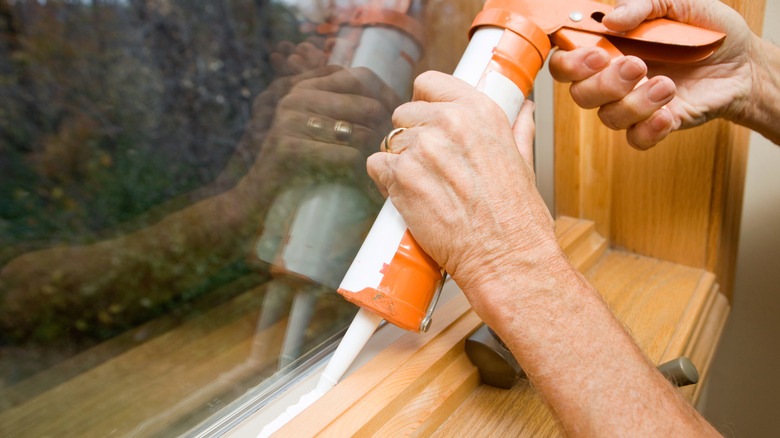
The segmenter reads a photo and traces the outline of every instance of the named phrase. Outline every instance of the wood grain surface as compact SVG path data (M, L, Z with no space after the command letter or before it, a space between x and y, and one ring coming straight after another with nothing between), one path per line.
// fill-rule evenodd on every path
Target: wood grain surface
M453 436L556 436L558 429L552 415L528 382L523 378L509 391L478 384L478 373L463 354L463 342L481 323L464 298L460 296L437 311L439 325L426 334L407 334L337 386L280 430L275 437L420 436L448 437ZM565 217L556 220L556 233L567 254L604 296L605 300L655 364L686 354L692 357L704 378L729 307L726 298L719 293L713 275L703 270L621 251L607 250L605 240L599 236L593 222ZM685 392L694 401L698 394L694 388Z
M555 123L555 180L556 214L586 218L594 221L599 232L616 248L693 267L702 268L715 273L725 295L731 297L740 222L749 133L746 129L721 120L715 121L694 129L674 133L649 151L636 151L626 143L624 131L610 131L599 121L596 110L583 110L576 106L569 95L567 83L554 85ZM764 1L728 0L723 2L738 10L759 35L764 14Z

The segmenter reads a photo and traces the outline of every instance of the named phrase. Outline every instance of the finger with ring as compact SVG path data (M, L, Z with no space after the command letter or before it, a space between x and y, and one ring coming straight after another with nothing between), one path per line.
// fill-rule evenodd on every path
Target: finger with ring
M324 121L322 118L314 116L310 116L307 122L307 127L313 134L317 134L324 129Z
M396 128L389 132L382 143L381 148L382 152L394 153L390 146L390 142L393 137L407 129L405 128Z
M345 143L349 142L352 136L353 128L352 124L348 122L339 120L335 124L333 129L334 135L335 140L339 142Z

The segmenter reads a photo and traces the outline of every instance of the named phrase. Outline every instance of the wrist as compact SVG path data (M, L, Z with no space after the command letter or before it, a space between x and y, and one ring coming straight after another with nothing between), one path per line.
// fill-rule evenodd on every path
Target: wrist
M262 210L267 208L281 189L281 183L284 179L284 169L273 160L268 158L269 151L263 146L252 165L244 176L239 180L231 191L231 197L237 202L243 205L242 211L249 215L256 213L256 210Z
M780 78L777 73L780 69L780 48L763 40L753 33L748 50L748 56L750 60L752 79L750 92L747 97L737 104L738 109L730 115L726 115L726 119L756 131L775 143L780 145L780 127L778 123L780 119Z
M462 270L460 274L453 276L465 293L477 313L499 333L503 323L514 320L513 316L553 297L560 295L555 291L574 290L573 286L581 281L582 277L570 263L556 240L552 237L527 250L518 250L499 257L495 257L470 269Z

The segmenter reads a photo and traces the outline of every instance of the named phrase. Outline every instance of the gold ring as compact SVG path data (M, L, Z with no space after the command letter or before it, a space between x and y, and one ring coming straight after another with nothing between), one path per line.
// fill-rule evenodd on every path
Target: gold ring
M307 128L313 131L319 131L323 129L324 123L323 119L319 117L313 116L312 116L308 119L307 124Z
M386 137L385 136L382 146L382 150L383 148L384 152L393 153L392 149L390 147L390 140L391 140L393 136L400 133L405 130L407 129L405 128L396 128L389 132Z
M337 141L345 143L351 139L352 133L353 128L351 123L344 121L336 121L334 128L334 137Z

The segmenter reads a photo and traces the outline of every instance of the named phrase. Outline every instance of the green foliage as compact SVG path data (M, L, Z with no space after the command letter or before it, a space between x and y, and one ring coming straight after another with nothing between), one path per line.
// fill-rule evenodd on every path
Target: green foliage
M222 168L235 147L250 116L251 101L272 79L267 56L279 39L299 40L295 19L283 9L266 1L234 0L224 2L162 1L26 1L0 4L0 208L0 240L5 248L30 241L73 243L91 239L92 234L131 220L155 205L211 182Z

